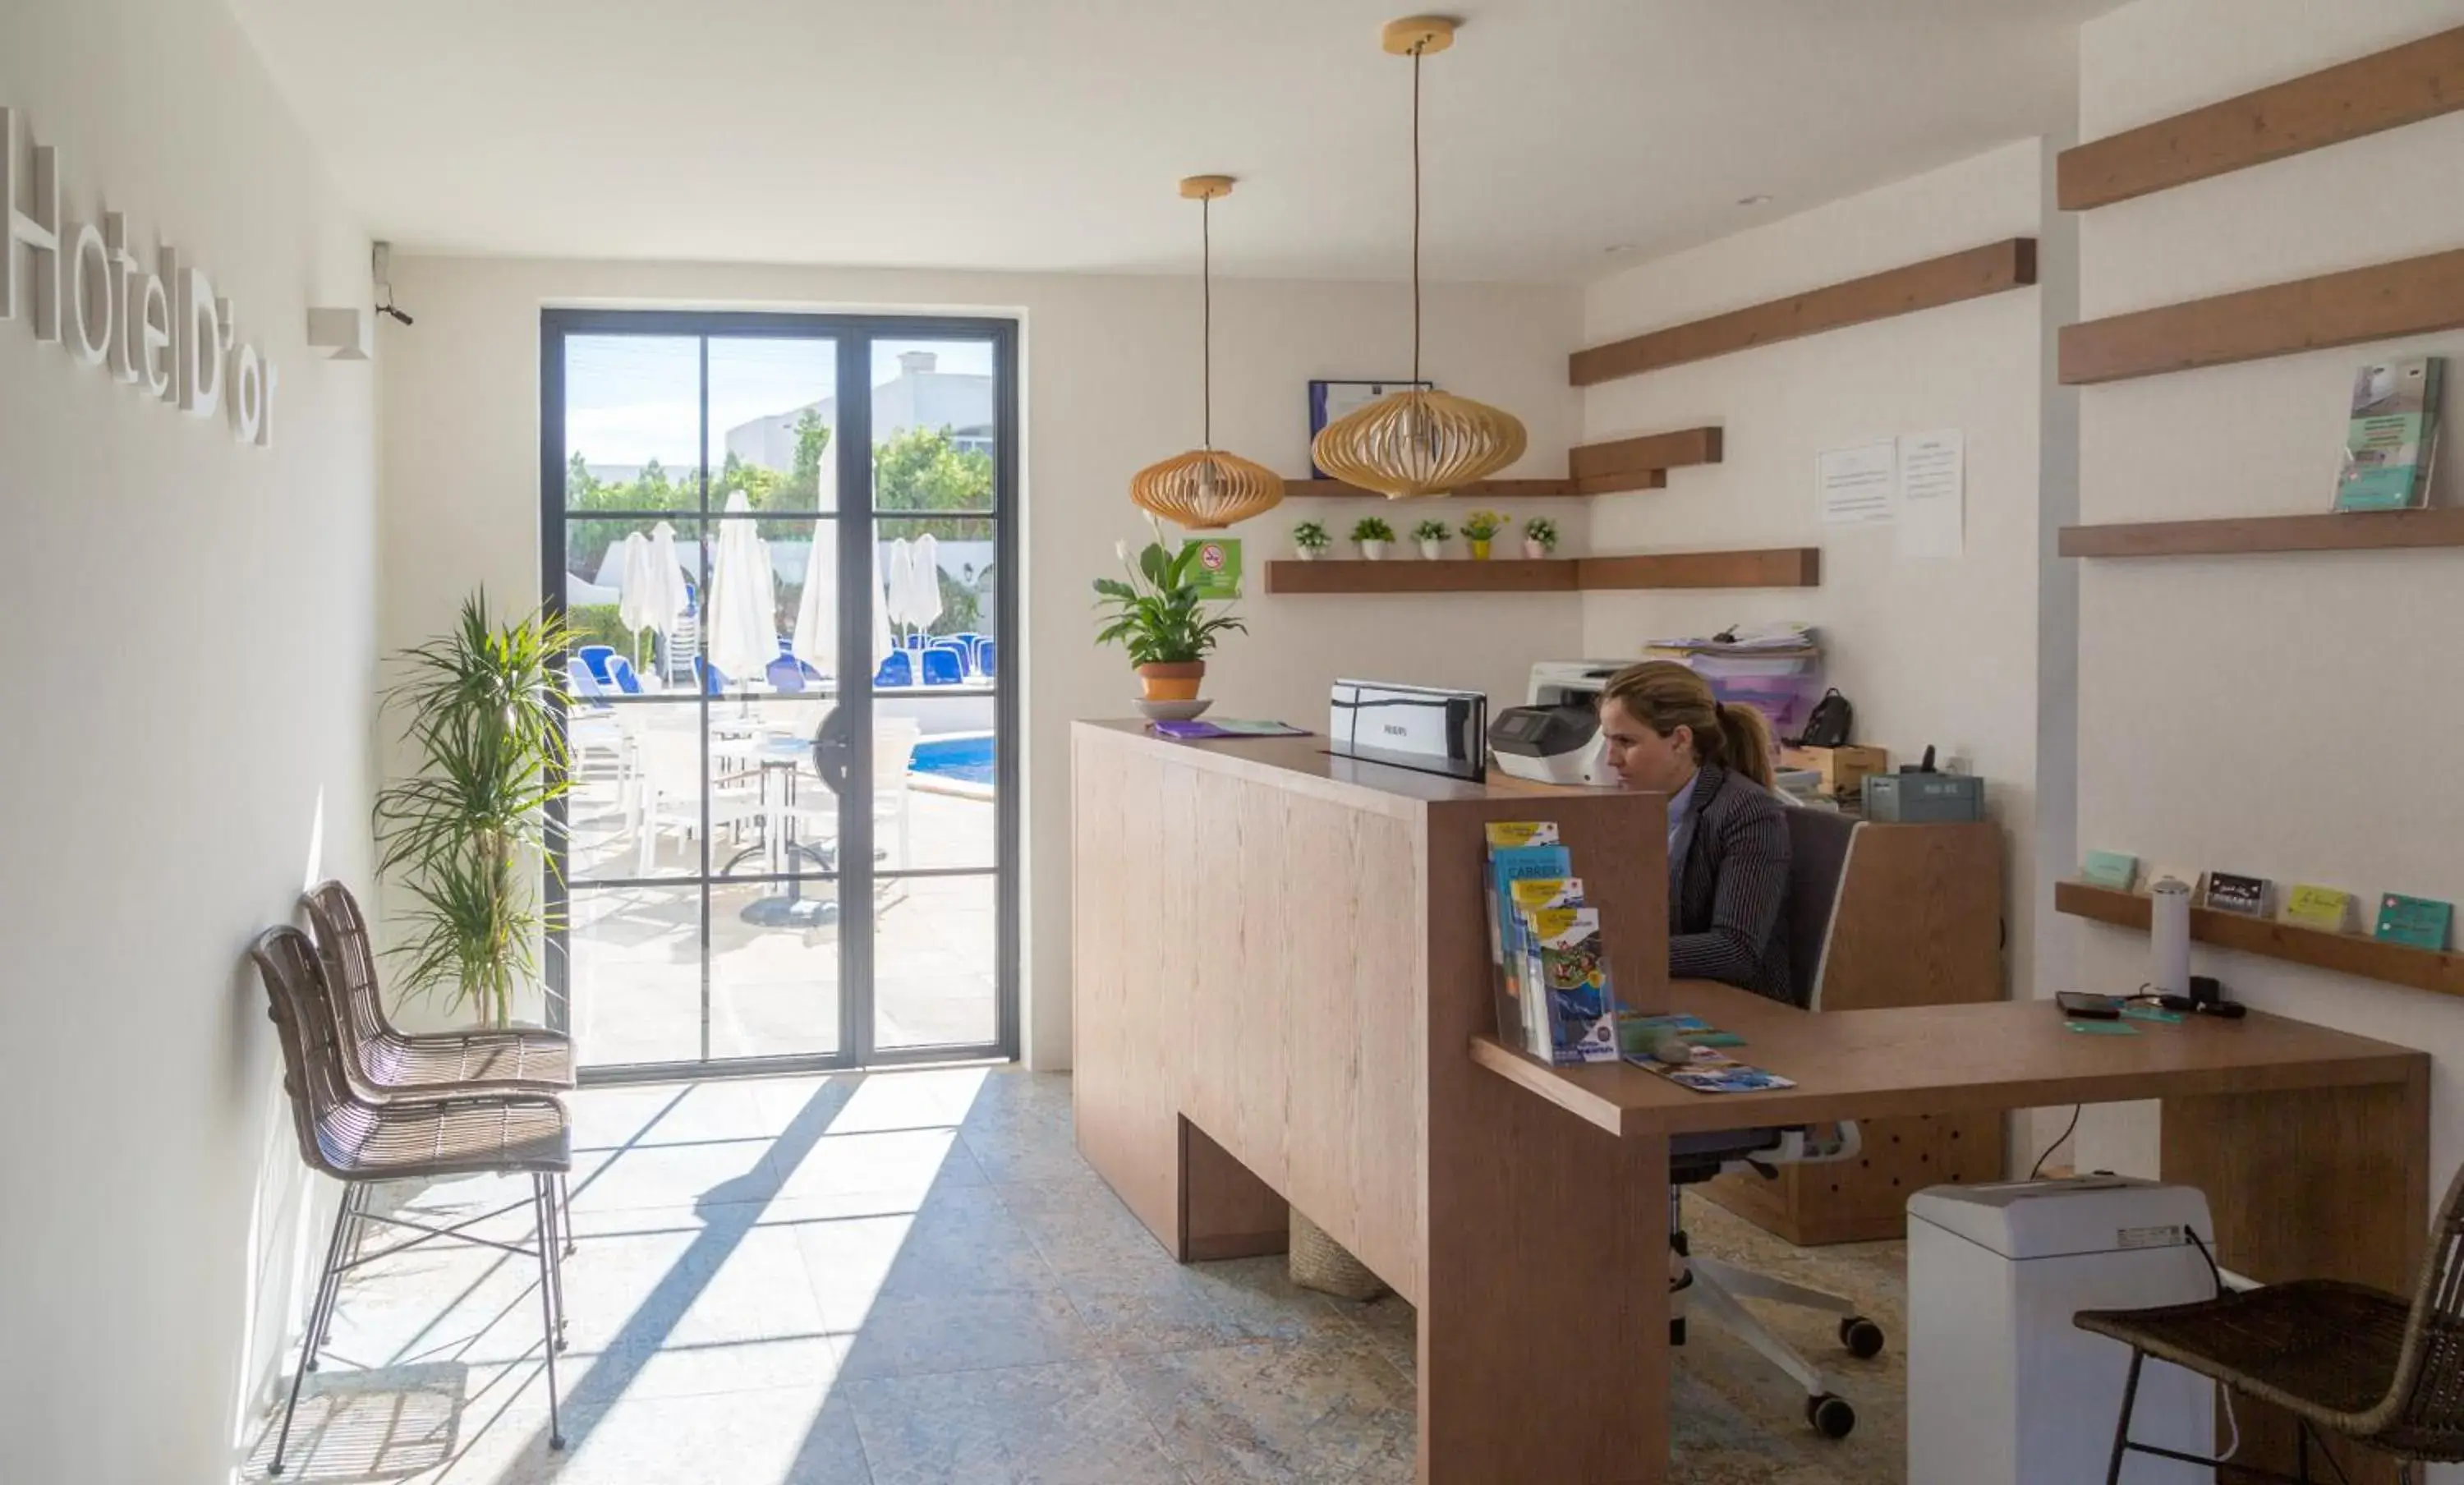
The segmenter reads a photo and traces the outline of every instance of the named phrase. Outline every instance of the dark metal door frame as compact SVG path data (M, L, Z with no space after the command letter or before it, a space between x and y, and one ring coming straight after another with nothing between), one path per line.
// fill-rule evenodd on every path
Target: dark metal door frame
M693 511L592 511L590 520L694 520L700 533L701 591L707 593L714 524L721 516L710 509L711 441L709 348L712 339L828 340L835 344L837 491L837 526L840 708L849 711L853 736L871 737L870 587L876 521L935 518L914 512L876 510L872 486L871 349L880 340L989 342L993 348L995 392L994 512L955 518L991 521L996 548L994 632L1005 659L995 677L997 853L992 873L971 868L875 870L870 746L850 748L839 835L840 977L838 1049L835 1053L724 1059L709 1057L711 898L714 887L784 882L769 875L717 876L711 871L707 787L703 790L702 870L693 876L593 879L580 888L692 887L700 893L700 1059L588 1068L583 1082L613 1082L1017 1057L1020 1044L1021 868L1019 557L1020 553L1018 321L995 318L550 308L540 314L541 589L547 611L561 615L565 607L565 342L576 335L697 338L700 455L694 472L699 502ZM879 879L992 875L996 892L996 1037L990 1044L881 1050L875 1045L874 886ZM549 808L554 848L544 875L543 901L550 924L544 963L550 1025L570 1026L567 911L573 887L564 875L565 801ZM629 700L623 704L695 704L706 781L711 697L697 684L691 695Z

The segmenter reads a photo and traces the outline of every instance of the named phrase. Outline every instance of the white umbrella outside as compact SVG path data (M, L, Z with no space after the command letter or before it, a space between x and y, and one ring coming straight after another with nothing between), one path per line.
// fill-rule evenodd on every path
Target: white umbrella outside
M837 539L836 521L818 521L802 592L792 646L794 654L826 673L837 673L836 583ZM871 663L875 667L895 649L876 547L869 587L871 624Z
M759 680L780 654L776 628L776 594L769 563L754 521L747 520L724 521L712 573L712 592L704 609L709 662L735 683ZM751 506L744 491L730 495L726 510L731 515L750 514Z
M913 596L911 610L911 622L927 631L943 616L944 609L940 587L936 538L928 532L915 539L913 554Z
M913 622L911 615L913 602L913 551L912 543L904 537L891 542L886 578L887 615L891 624L903 628Z

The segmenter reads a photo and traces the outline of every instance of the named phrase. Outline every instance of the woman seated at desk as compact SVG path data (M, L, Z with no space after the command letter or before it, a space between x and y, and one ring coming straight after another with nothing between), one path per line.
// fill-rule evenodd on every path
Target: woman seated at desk
M1671 977L1722 981L1787 1003L1793 996L1782 909L1790 867L1790 838L1783 813L1789 807L1772 792L1772 737L1762 715L1748 706L1725 707L1696 672L1674 661L1649 661L1621 670L1603 689L1599 709L1608 763L1626 787L1667 794Z

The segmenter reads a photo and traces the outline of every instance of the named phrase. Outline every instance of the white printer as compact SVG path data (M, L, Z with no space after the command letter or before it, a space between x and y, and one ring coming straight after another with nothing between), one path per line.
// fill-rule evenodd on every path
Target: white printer
M1608 680L1632 662L1617 660L1539 661L1532 667L1527 705L1503 709L1489 726L1488 742L1497 765L1512 776L1537 783L1607 787L1617 783L1605 765L1605 746L1598 728L1598 697Z

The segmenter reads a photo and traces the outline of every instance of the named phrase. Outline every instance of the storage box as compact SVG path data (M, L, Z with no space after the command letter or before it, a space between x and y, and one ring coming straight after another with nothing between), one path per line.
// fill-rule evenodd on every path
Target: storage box
M1864 777L1889 771L1888 752L1883 748L1857 745L1834 747L1812 747L1793 746L1782 748L1782 763L1787 766L1812 770L1819 776L1817 793L1836 798L1859 799Z
M1872 774L1863 781L1863 811L1867 820L1878 823L1924 823L1974 821L1984 818L1983 779L1970 775L1942 773L1903 772Z

